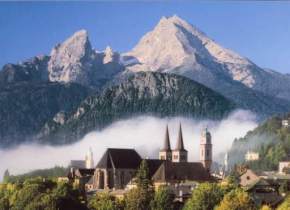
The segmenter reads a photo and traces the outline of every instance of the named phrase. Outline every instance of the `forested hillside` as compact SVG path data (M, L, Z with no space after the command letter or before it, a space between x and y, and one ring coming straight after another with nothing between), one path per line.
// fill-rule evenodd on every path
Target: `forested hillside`
M260 170L277 170L279 161L287 159L290 152L290 127L282 127L282 120L290 118L290 114L289 114L285 116L276 116L271 118L263 123L255 129L247 133L245 137L235 140L230 151L231 161L232 163L237 162L243 162L245 153L249 150L252 150L258 152L261 160L246 163L252 167L252 168Z

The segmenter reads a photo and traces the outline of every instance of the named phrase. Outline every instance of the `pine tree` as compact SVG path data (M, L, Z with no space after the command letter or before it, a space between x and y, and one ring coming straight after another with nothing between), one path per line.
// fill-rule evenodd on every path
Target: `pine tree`
M129 191L125 197L125 209L128 210L146 210L150 209L150 204L152 200L153 196L153 191L151 182L149 176L149 172L148 165L146 160L143 160L141 163L136 175L136 180L137 188L130 191Z
M148 164L146 160L142 160L141 164L140 165L139 169L136 176L137 187L143 190L148 190L152 185L149 176L149 171Z
M165 187L160 187L155 193L154 198L151 204L151 210L172 210L173 208L173 203L174 195L168 188L164 186Z

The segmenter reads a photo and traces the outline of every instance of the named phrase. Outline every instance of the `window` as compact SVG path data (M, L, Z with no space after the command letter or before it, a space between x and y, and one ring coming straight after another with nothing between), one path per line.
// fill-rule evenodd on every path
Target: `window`
M174 159L178 159L178 155L174 155L173 158Z

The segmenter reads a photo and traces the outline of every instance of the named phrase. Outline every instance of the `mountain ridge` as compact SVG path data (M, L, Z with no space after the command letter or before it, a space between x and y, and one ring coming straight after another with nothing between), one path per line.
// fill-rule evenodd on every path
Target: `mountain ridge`
M43 128L39 136L40 141L51 142L51 139L58 139L61 143L67 143L67 141L74 141L81 138L87 133L97 129L101 129L116 120L124 119L129 117L147 114L161 117L180 116L194 117L195 118L221 119L227 115L236 108L236 105L221 95L203 85L181 76L170 74L164 74L156 72L139 72L127 78L120 82L105 89L98 94L90 96L81 103L78 108L65 116L65 121L61 123L54 121L49 121Z
M207 36L201 31L177 16L171 17L163 17L153 30L144 35L136 46L130 52L124 53L119 53L112 50L109 46L103 51L94 50L89 40L88 32L85 30L78 31L62 43L56 45L52 50L49 56L45 56L41 58L36 57L30 60L17 65L6 64L1 72L0 70L0 83L5 84L15 81L35 81L33 80L67 83L73 82L96 89L101 89L112 81L140 71L153 71L176 74L187 77L208 87L218 92L238 104L241 108L251 110L264 118L273 114L289 111L290 103L290 77L277 72L262 69L249 60L228 49L222 47Z
M146 70L170 72L171 71L188 77L203 84L209 79L214 80L220 73L232 80L237 81L249 88L255 90L284 99L289 100L290 96L289 77L277 72L270 73L259 67L247 58L245 58L232 51L221 46L208 37L202 32L177 16L167 18L163 17L153 29L142 37L138 44L130 51L124 54L127 56L131 56L140 62L134 66L131 65L128 69L132 71L142 71ZM166 61L175 59L172 65ZM177 67L180 71L174 71Z
M219 96L217 101L224 100L238 108L251 110L262 119L274 114L289 111L290 103L290 77L268 69L264 70L249 60L228 49L224 48L211 39L207 35L177 16L162 18L153 30L144 35L136 46L130 51L126 53L119 53L108 47L102 51L95 50L90 42L87 30L78 31L64 41L53 48L50 55L38 56L17 64L6 64L0 72L0 94L4 94L2 101L5 113L2 121L11 120L13 131L21 130L22 134L27 138L26 134L36 135L36 139L42 141L40 136L49 136L51 131L67 125L72 118L70 114L75 109L79 110L77 115L86 116L91 124L87 126L87 131L98 127L98 123L92 116L104 117L101 112L107 114L109 122L128 116L123 114L143 114L153 110L153 106L157 107L160 115L174 115L176 110L181 114L185 114L184 110L179 109L185 105L187 111L198 106L192 100L190 104L185 99L184 104L179 104L179 97L188 97L191 101L195 96L201 102L200 97L191 95L182 84L177 83L185 93L179 92L177 97L170 98L170 103L165 103L167 91L161 91L167 88L167 81L172 80L184 81L190 87L198 87L206 92L214 92ZM101 106L100 110L94 111L87 109L77 109L87 102L89 108L88 100L95 98L97 102L101 100L107 106ZM9 108L20 104L13 98L15 91L15 86L23 90L18 93L24 107L20 107L16 112ZM74 133L74 127L83 135L86 125L82 122L78 125L69 124L66 131ZM60 106L49 107L49 97L50 93L55 102L62 101L64 108L73 102L68 111ZM161 86L147 82L147 89L139 86L144 78L158 80ZM18 118L25 119L26 116L30 119L30 127L16 125ZM113 94L123 102L122 110L111 106L116 102L112 95ZM64 95L67 100L63 100L57 93L51 93L53 85L56 91L65 88ZM203 113L198 115L187 112L191 117L205 117L212 109L205 108ZM10 141L5 136L9 128L1 130L0 141ZM150 90L154 90L160 99L159 103L168 109L166 113L157 103L158 101ZM44 97L33 97L32 93L38 94L38 87L42 87ZM43 118L39 121L32 108L44 113ZM223 107L219 106L219 110L214 110L218 113L231 108L230 106ZM42 103L44 111L32 105ZM24 112L27 116L21 115L22 108L27 108L28 112ZM143 98L132 95L132 91L141 94ZM104 93L106 93L110 102L106 104ZM79 87L79 90L66 88L66 86ZM153 100L144 107L141 103L146 102ZM70 142L65 137L63 142ZM144 96L149 93L149 99ZM131 78L136 82L132 84ZM5 88L11 90L4 92ZM215 112L210 114L215 117ZM35 119L35 125L31 122ZM171 91L173 86L168 87ZM136 101L131 101L132 97ZM54 110L52 114L50 109Z

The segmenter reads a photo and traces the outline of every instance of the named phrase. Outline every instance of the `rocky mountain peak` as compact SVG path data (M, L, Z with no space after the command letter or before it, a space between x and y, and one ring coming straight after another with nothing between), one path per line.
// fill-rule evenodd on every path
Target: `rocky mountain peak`
M186 76L201 83L207 82L211 88L215 87L221 76L224 78L230 78L233 80L238 81L251 88L258 85L257 77L258 73L257 66L247 59L234 52L222 47L207 36L207 35L178 16L175 15L171 17L162 17L158 24L154 28L151 32L147 33L131 51L124 55L136 59L135 65L130 65L127 69L134 72L143 71L153 71L170 72Z
M211 39L204 33L181 18L176 15L170 17L162 17L158 23L151 32L147 33L133 49L133 50L126 55L135 56L141 63L145 64L147 69L151 69L153 71L159 70L163 68L168 70L178 68L176 67L184 66L184 64L193 66L200 69L199 62L195 59L201 58L207 60L212 60L221 63L225 62L230 63L247 65L251 63L246 59L231 51L220 46Z
M108 54L112 55L114 53L112 48L109 46L107 46L104 51L106 53L104 54Z
M105 50L104 51L104 56L103 63L106 64L111 62L114 61L114 56L115 54L113 50L110 46L107 46Z
M73 59L79 59L85 55L87 53L91 53L92 49L90 42L89 43L88 32L85 30L81 30L74 33L74 34L62 43L57 45L53 49L51 52L51 56L53 56L57 53L62 53L66 56L70 56L72 60Z
M222 62L226 62L237 63L235 62L249 63L249 61L236 53L232 51L222 47L216 43L213 39L210 38L203 32L178 16L174 14L174 16L166 18L166 17L161 18L161 19L157 25L154 30L159 27L163 25L164 26L174 25L180 33L181 32L187 34L187 38L190 39L195 39L200 42L203 46L198 46L200 50L204 47L209 53L211 55L216 59ZM190 46L195 47L191 45L195 45L197 43L192 42Z
M176 15L172 15L174 16L168 17L163 16L160 20L155 29L158 27L165 26L168 28L169 26L182 27L188 30L188 31L195 32L195 34L201 36L205 36L205 34L197 29L187 22L178 16Z
M53 48L51 52L51 58L49 62L48 67L49 77L50 81L69 82L74 82L86 85L88 82L87 74L86 72L90 70L91 60L94 56L94 52L92 48L88 38L88 34L86 30L80 30L67 39L67 40Z
M201 46L192 47L191 39L188 35L180 24L184 24L180 18L176 16L167 18L163 17L152 31L144 35L137 45L133 49L133 50L125 55L128 56L135 57L139 61L138 65L137 65L129 69L135 71L144 70L157 71L164 70L168 71L189 62L193 64L192 60L195 60L195 54L198 51L194 48L200 48ZM144 68L135 68L142 66ZM195 42L200 45L200 42Z

